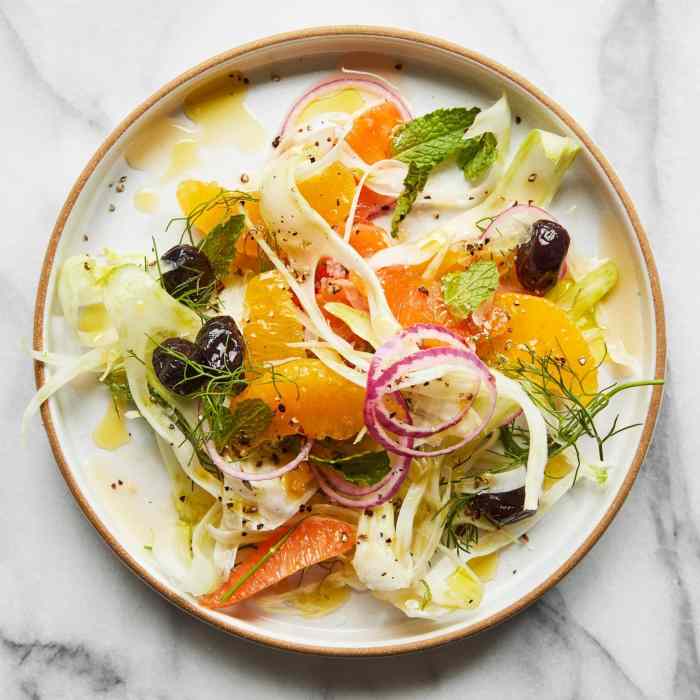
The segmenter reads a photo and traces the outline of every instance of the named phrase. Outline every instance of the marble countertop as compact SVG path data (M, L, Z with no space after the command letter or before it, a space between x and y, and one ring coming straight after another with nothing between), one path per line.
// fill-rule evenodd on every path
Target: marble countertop
M0 695L4 698L113 698L286 697L438 697L641 698L700 698L700 474L695 456L700 452L696 412L698 325L697 294L691 289L698 252L698 149L692 138L700 108L700 4L667 0L593 0L568 3L437 0L428 3L355 0L347 5L310 0L301 4L261 0L245 4L211 0L206 3L0 0L0 152L6 251L0 262L3 303L0 387L0 461L5 469L0 499ZM670 348L669 385L654 444L626 505L599 544L563 582L517 618L473 639L411 657L359 661L301 658L232 639L179 612L138 580L114 557L77 508L57 470L39 423L33 425L27 447L19 450L18 419L34 388L28 353L36 282L48 235L70 185L98 144L127 111L171 77L209 56L250 39L303 26L341 23L387 24L431 33L479 50L522 73L567 107L608 154L637 204L657 255L667 303Z

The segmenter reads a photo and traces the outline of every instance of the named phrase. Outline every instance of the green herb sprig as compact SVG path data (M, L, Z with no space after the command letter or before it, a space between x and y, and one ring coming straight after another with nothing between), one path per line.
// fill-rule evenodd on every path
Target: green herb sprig
M201 216L207 212L220 207L224 210L222 220L225 221L232 216L239 213L239 204L246 202L258 201L256 197L246 192L221 188L219 192L211 198L195 206L186 216L172 218L166 226L166 232L174 225L181 223L183 228L180 238L180 244L187 237L191 245L197 245L193 233L197 223Z
M609 440L625 431L640 426L636 423L619 427L620 416L616 415L608 429L603 431L596 424L595 419L610 403L615 396L630 389L664 384L663 380L653 379L611 384L596 392L591 392L586 385L587 378L600 367L605 358L598 365L584 373L573 371L564 356L551 353L540 355L527 347L527 357L511 361L501 357L498 367L507 375L519 381L530 398L540 410L547 424L550 443L549 456L552 457L571 447L577 450L576 444L581 437L586 436L594 440L600 461L604 459L604 446ZM507 437L504 445L514 459L520 459L529 446L529 434L525 431L510 427L501 432L501 437Z
M392 140L393 157L409 165L403 184L403 191L397 201L391 224L392 236L398 236L398 227L411 210L418 195L424 188L430 173L434 168L452 156L456 156L457 164L469 181L477 181L485 175L497 158L497 139L490 131L465 141L464 136L480 111L476 106L470 109L457 107L446 109L439 109L412 120L397 129Z
M444 544L449 548L468 553L479 542L479 528L473 523L458 522L458 518L468 511L476 494L469 493L467 494L458 494L452 497L443 508L445 512L445 519L443 535Z

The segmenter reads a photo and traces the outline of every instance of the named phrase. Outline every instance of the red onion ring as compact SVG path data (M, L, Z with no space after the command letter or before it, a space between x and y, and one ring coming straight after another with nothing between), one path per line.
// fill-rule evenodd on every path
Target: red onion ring
M210 440L205 443L206 450L213 463L224 473L231 477L245 481L262 481L280 477L292 470L307 459L314 441L308 438L297 456L292 460L286 464L270 472L258 473L250 473L237 469L229 462L217 451L213 441Z
M348 507L365 508L379 505L391 499L396 493L409 473L412 458L393 454L391 458L393 462L391 471L379 482L369 487L360 487L347 481L332 470L325 470L310 461L309 465L317 480L321 489L332 501ZM401 395L397 394L395 398L410 420L406 402ZM413 439L409 437L400 437L401 442L407 447L413 447Z
M397 107L404 122L413 119L410 110L399 93L378 79L369 77L336 77L323 80L308 90L300 97L287 114L280 129L280 136L284 137L290 126L310 102L338 89L356 87L361 90L372 93L394 103Z
M321 465L317 465L318 468L329 483L335 490L342 494L350 496L363 496L371 494L377 491L393 478L393 469L388 472L380 481L372 485L366 486L359 486L347 480L334 469L326 467Z
M367 392L364 405L364 420L370 435L390 452L405 457L431 457L450 453L465 445L482 431L491 419L496 407L495 379L486 366L474 353L468 350L463 339L445 328L431 324L417 324L399 333L377 350L368 370ZM387 394L397 400L401 396L401 405L405 407L407 416L410 422L410 413L399 391L381 393L390 387L390 382L418 358L422 361L430 358L443 359L448 355L454 359L460 359L480 374L479 394L484 394L487 401L486 410L468 433L457 444L437 450L425 451L414 449L412 444L404 444L407 437L416 437L414 428L384 413L381 401ZM447 342L450 347L441 347L413 350L408 346L426 340L437 340ZM435 426L441 430L431 429L424 437L432 436L443 430L442 426ZM398 442L388 435L387 429L404 439ZM452 426L461 421L471 408L471 404ZM386 422L390 426L385 429Z
M370 380L374 381L393 362L406 356L408 350L413 351L413 348L406 348L407 344L415 345L417 350L418 343L428 340L436 340L445 343L449 346L459 348L468 348L467 344L464 338L442 326L427 324L416 324L399 332L376 350L369 367L368 374L368 385ZM393 358L398 353L399 357Z
M428 437L445 430L459 423L469 411L473 402L473 397L477 395L482 381L482 371L477 368L476 382L472 392L472 397L464 408L458 412L451 418L430 428L421 428L394 417L383 402L384 394L382 392L389 387L392 382L401 377L406 370L419 369L423 363L430 366L437 364L442 360L459 360L471 364L477 364L473 361L480 362L474 353L468 350L449 347L438 347L418 351L394 364L388 369L384 371L368 391L368 400L373 402L378 421L388 430L399 435L418 437Z
M329 482L326 476L317 466L310 462L310 467L322 490L330 500L346 507L365 508L377 506L389 500L397 493L408 474L411 460L407 459L401 459L390 473L390 479L386 480L381 488L359 498L352 498L335 489Z

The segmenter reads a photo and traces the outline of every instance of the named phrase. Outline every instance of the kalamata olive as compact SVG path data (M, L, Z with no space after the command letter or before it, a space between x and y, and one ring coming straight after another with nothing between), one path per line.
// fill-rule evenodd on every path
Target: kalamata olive
M162 342L153 352L152 362L155 373L159 380L166 388L175 393L184 396L191 395L201 388L206 378L188 363L185 358L202 365L202 349L197 345L183 338L171 338Z
M233 372L242 366L243 362L245 347L243 338L233 319L229 316L217 316L207 321L200 330L195 341L201 350L204 364L213 369L224 372Z
M561 267L566 257L570 243L570 237L566 229L556 222L542 219L535 222L532 226L530 240L518 247L516 258L516 270L519 281L525 289L536 294L543 294L553 287L557 282Z
M209 260L202 252L192 245L182 244L173 247L160 257L167 269L162 275L162 282L165 289L175 298L182 299L186 297L194 301L204 301L211 293L215 280L215 276Z
M471 511L475 517L484 516L496 524L502 525L516 521L529 516L533 512L524 510L525 488L521 487L515 490L500 492L483 492L476 494L471 503Z

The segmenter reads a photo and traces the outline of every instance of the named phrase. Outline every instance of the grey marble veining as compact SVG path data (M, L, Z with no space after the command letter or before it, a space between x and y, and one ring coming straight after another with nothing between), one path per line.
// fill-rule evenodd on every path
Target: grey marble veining
M0 1L0 144L5 253L0 262L1 299L0 462L5 470L0 499L0 698L134 698L171 700L207 697L502 697L574 699L700 698L700 495L697 350L700 339L696 285L699 238L697 115L700 108L700 4L691 1L495 2L356 0L352 3L281 3L264 0L245 5L213 0L207 3ZM401 26L439 35L481 51L529 77L576 116L609 155L636 202L652 242L664 284L671 353L666 401L652 449L625 507L593 552L557 587L517 618L476 638L410 657L357 661L302 658L234 640L178 612L124 569L80 514L57 471L41 429L34 425L26 448L18 450L18 416L32 393L32 368L25 355L30 339L34 291L48 234L73 179L109 129L136 103L182 69L244 40L302 26L356 22Z

